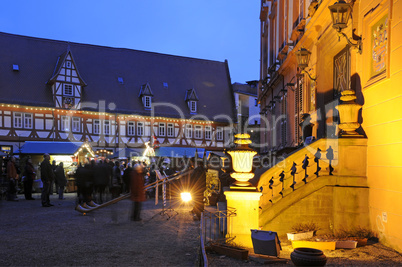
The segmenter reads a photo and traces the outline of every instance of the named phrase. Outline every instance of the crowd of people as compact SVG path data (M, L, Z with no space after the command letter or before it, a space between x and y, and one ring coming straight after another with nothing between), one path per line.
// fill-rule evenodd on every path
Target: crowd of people
M134 161L126 164L125 161L104 159L106 160L92 160L88 161L84 164L78 164L74 176L77 189L77 204L85 206L91 206L104 203L105 201L119 197L121 194L130 193L130 198L133 202L132 215L131 219L135 221L141 221L141 204L148 197L152 197L156 189L145 191L143 185L152 183L156 181L156 174L155 170L158 169L162 174L169 175L173 174L178 171L165 165L157 166L153 165L147 166L144 162ZM25 200L34 200L32 193L33 183L35 179L40 178L42 182L41 203L43 207L52 207L53 205L50 201L50 195L53 194L54 187L60 201L64 199L64 193L67 182L66 174L62 161L57 164L55 160L50 164L50 154L44 154L43 160L40 164L40 177L38 177L30 157L26 159L25 167L20 169L14 157L10 157L6 165L6 175L8 183L7 194L7 200L12 201L18 201L17 194L18 185L22 176ZM195 168L190 178L190 184L193 189L193 193L194 207L193 212L199 219L203 210L205 185L206 179L204 167L199 162L197 167L192 161L190 168ZM160 194L162 190L158 190Z

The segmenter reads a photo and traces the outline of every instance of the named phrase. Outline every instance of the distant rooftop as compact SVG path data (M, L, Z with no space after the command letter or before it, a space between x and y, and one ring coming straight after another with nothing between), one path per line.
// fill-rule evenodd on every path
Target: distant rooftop
M245 94L253 96L257 96L257 87L253 85L255 84L251 82L248 82L248 84L234 83L232 84L233 90L236 93ZM250 86L250 84L252 85L254 86Z

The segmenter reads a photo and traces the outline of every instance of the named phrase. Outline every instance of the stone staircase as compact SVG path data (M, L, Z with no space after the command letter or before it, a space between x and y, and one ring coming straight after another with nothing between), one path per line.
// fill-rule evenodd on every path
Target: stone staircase
M314 222L319 226L323 233L330 233L356 226L367 227L369 223L368 214L368 191L366 171L367 138L340 138L338 139L320 139L311 144L296 151L261 175L257 188L262 194L260 202L259 224L264 230L275 231L282 235L290 231L293 225L302 222Z

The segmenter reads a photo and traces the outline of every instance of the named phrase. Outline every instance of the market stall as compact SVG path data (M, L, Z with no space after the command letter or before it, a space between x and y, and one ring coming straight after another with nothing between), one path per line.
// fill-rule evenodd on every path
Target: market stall
M40 182L38 181L40 178L40 164L43 160L43 155L46 153L50 155L50 160L51 164L55 160L57 166L61 161L63 164L66 176L68 182L66 188L67 192L72 192L76 191L76 188L74 174L78 164L87 162L95 158L95 154L89 143L85 142L43 142L27 141L21 148L19 152L23 158L29 156L30 156L37 174L34 184L40 186Z

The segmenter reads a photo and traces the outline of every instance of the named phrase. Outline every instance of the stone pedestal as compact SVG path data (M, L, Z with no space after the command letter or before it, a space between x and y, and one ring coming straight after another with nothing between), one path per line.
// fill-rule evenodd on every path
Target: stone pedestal
M231 190L224 193L226 196L228 209L232 208L236 209L236 216L228 218L227 226L228 228L228 232L232 236L236 236L233 243L249 248L253 248L250 229L259 229L259 201L262 193L256 191L256 187L243 187L241 188L231 187Z

